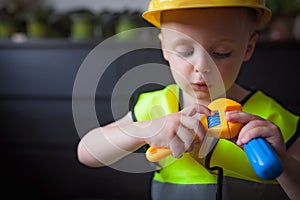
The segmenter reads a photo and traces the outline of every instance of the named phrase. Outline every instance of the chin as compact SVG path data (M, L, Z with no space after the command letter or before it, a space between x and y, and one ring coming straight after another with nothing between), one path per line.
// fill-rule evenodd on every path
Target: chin
M188 94L191 94L189 95L196 99L202 101L210 101L210 95L208 91L207 92L199 91L193 91L195 90L192 91Z

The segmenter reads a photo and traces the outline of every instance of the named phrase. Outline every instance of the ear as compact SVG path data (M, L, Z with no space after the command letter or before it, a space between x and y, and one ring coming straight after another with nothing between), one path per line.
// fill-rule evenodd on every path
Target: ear
M259 34L256 32L252 34L248 42L246 51L244 57L243 62L244 60L244 62L249 60L253 54L254 51L256 46L257 40L258 42Z
M168 53L165 47L163 35L162 33L159 33L158 37L161 42L161 46L164 59L167 61L168 61Z

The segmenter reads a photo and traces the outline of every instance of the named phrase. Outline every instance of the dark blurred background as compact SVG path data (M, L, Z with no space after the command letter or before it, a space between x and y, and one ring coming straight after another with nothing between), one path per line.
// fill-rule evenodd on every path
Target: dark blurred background
M0 123L1 174L2 185L1 193L10 197L23 197L42 199L150 199L150 185L152 173L126 173L108 167L95 169L84 166L79 163L76 156L76 148L80 138L75 127L72 114L72 91L77 72L88 54L102 41L120 32L140 27L152 27L148 23L141 19L141 14L146 8L148 0L126 1L68 1L49 0L45 1L33 0L29 1L21 0L0 0ZM299 59L300 51L300 42L299 7L296 1L269 0L268 4L274 13L273 19L269 25L260 30L261 36L257 49L252 59L243 66L238 82L244 86L253 89L261 89L266 93L272 96L293 113L300 115L300 98L299 85L300 63ZM166 64L159 50L150 48L131 52L115 60L108 68L99 82L96 95L95 106L100 124L105 125L113 120L111 108L111 95L116 82L129 70L139 65L151 62L155 63ZM101 49L104 54L114 54L116 50L125 46L137 47L157 42L153 34L144 34L133 37L123 37ZM90 96L83 96L82 104L88 104L94 99ZM173 83L171 76L166 75L167 82ZM102 65L99 59L99 67L107 67ZM82 121L86 120L83 113ZM95 128L92 124L90 129Z

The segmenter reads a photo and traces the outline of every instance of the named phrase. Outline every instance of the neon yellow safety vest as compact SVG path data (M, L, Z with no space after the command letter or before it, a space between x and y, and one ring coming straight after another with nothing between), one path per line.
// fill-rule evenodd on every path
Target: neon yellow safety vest
M215 189L218 182L218 176L216 171L210 169L221 169L224 176L223 193L223 199L261 199L259 198L267 199L271 198L282 199L288 199L286 195L276 181L266 181L261 179L256 175L247 158L243 150L235 144L225 139L219 139L219 140L213 151L203 160L198 160L190 153L185 153L181 158L177 159L170 156L158 163L163 167L157 173L155 171L152 189L152 195L153 199L199 199L215 199ZM296 137L298 122L299 117L288 111L271 98L267 96L261 91L256 91L243 105L243 111L254 114L271 121L280 127L285 142L287 143ZM140 94L132 111L134 118L138 121L150 120L161 117L165 115L179 111L180 88L174 84L166 87L164 89ZM211 168L216 166L218 168Z

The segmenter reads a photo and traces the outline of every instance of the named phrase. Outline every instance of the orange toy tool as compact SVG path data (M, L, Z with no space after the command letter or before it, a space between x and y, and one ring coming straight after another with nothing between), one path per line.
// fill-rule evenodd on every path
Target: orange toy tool
M234 138L240 131L243 125L244 124L238 123L227 122L225 118L225 114L227 111L242 110L242 106L237 102L230 99L224 98L220 98L211 102L208 106L208 108L216 113L212 116L205 116L200 119L200 121L203 125L207 131L207 136L210 137L228 139ZM167 148L162 148L150 147L146 153L146 157L149 161L153 162L157 162L167 156L171 155L171 150Z

